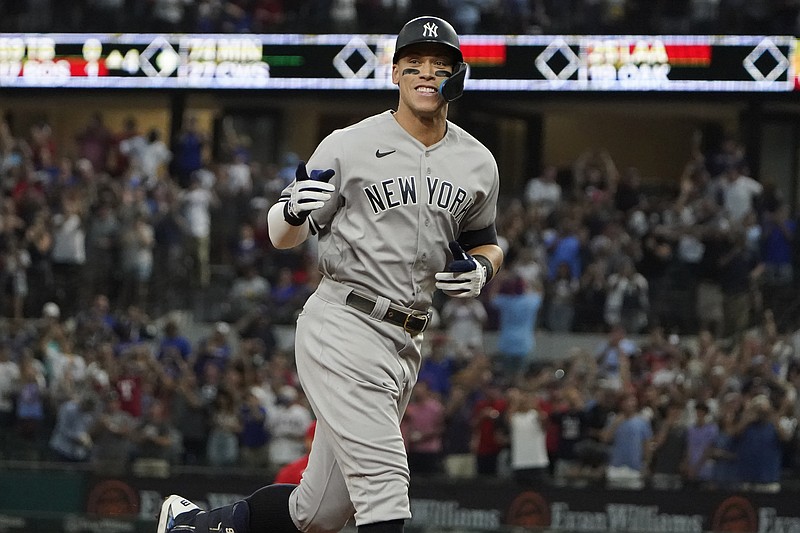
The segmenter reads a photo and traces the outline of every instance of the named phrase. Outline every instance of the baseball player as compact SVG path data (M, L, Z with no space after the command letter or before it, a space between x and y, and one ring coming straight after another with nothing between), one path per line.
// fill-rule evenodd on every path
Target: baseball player
M496 239L495 218L499 179L496 162L489 150L464 130L447 119L448 103L461 96L467 71L456 32L447 21L426 15L409 21L398 33L391 78L399 88L399 106L328 135L305 164L298 165L295 179L268 213L269 236L277 249L299 246L311 235L317 235L321 282L297 319L295 355L299 378L318 421L308 466L299 485L269 485L232 505L205 511L177 495L168 497L162 507L158 532L176 531L277 532L338 532L353 518L360 533L400 533L411 514L408 494L409 470L400 424L420 368L422 339L435 289L455 298L475 298L500 267L504 258Z

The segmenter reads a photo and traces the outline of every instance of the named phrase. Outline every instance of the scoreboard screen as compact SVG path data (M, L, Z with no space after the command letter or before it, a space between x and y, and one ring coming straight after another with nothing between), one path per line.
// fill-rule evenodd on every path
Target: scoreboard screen
M391 65L395 35L195 34L0 34L0 88L69 88L232 89L391 90ZM788 92L800 89L797 38L786 36L623 36L465 35L460 40L465 60L470 66L467 88L482 91L641 91Z

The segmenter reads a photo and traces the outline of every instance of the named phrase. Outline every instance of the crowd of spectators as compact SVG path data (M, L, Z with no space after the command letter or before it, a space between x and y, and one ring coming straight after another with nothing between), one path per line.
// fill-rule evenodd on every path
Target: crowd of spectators
M502 198L497 228L507 264L478 300L463 301L437 296L420 382L403 423L412 471L453 477L510 476L522 483L584 484L596 481L622 487L739 486L773 492L795 477L800 349L796 308L797 232L788 204L767 180L752 179L745 150L732 136L715 143L696 143L675 188L646 185L636 168L618 169L610 153L586 149L569 168L546 167L517 195ZM2 342L0 346L0 458L67 461L153 473L173 465L236 466L274 471L303 457L312 416L295 374L291 355L276 343L276 326L289 326L318 279L313 243L299 250L277 251L267 243L264 212L291 178L295 156L265 167L252 161L247 141L228 128L219 160L204 158L209 142L190 116L174 147L165 144L157 130L141 132L132 117L119 132L109 131L100 112L91 115L71 146L58 146L46 120L19 132L10 113L0 123ZM202 339L188 339L174 311L192 309L192 298L221 283L225 296L214 302L222 319L207 325ZM537 355L536 334L545 330L563 333L593 332L605 339L596 350ZM232 274L220 283L212 271L222 265Z
M744 147L731 135L716 142L702 138L692 147L682 175L644 179L635 167L619 169L612 153L586 148L568 168L545 167L515 196L502 198L497 227L507 264L478 300L436 299L434 325L426 335L429 353L404 424L412 470L453 476L510 475L523 482L582 483L596 478L622 487L745 484L772 491L794 470L800 351L796 302L800 245L791 206L767 177L753 176ZM264 211L292 179L297 157L290 154L268 166L255 163L247 138L226 126L215 160L209 160L210 142L190 115L173 144L157 129L142 131L133 116L116 132L95 111L69 146L60 146L46 118L22 132L11 112L0 121L0 316L4 317L0 353L0 457L151 467L168 464L278 468L301 457L311 416L292 368L292 354L280 350L274 328L290 325L318 280L313 246L280 252L268 246ZM137 31L318 31L343 29L393 31L420 7L414 2L247 2L119 1L53 2L30 0L4 3L0 21L21 30L90 28L101 20L105 31L135 27ZM478 12L470 27L466 2L425 3L425 9L453 19L464 33L512 28L519 32L794 32L800 3L787 1L769 9L762 2L647 2L623 1L559 2L471 2ZM596 351L537 357L536 332L606 334ZM173 312L206 308L218 316L201 340L187 339ZM498 338L489 350L488 331Z
M746 2L739 0L436 0L228 0L88 0L69 2L50 0L14 0L0 3L0 31L46 32L99 31L103 32L242 33L394 33L408 19L422 14L441 16L452 22L460 34L500 33L507 34L766 34L792 35L798 33L800 5L794 0L761 0Z

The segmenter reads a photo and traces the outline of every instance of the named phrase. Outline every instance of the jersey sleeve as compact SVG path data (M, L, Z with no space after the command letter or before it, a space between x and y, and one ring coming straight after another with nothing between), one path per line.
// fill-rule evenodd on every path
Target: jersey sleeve
M337 132L333 132L320 143L306 164L309 174L316 169L322 170L333 169L335 174L328 182L335 185L335 190L331 193L331 197L322 208L312 212L309 217L310 231L315 234L328 225L339 207L341 199L340 195L342 174L340 152ZM295 185L295 180L282 191L278 202L285 202L289 200L292 189Z
M496 216L496 209L499 193L499 172L495 159L488 149L482 146L485 156L485 162L479 166L472 178L479 182L481 194L477 197L475 205L469 210L460 227L460 232L479 232L494 227Z

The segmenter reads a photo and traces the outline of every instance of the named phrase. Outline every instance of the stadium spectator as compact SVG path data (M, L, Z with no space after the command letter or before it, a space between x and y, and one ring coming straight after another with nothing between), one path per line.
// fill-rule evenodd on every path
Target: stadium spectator
M582 153L573 161L572 174L572 181L574 188L573 194L575 199L580 200L584 199L594 206L605 205L613 199L619 179L619 173L612 157L608 150L603 149L598 151L587 150Z
M621 324L611 328L606 338L597 348L594 354L598 369L598 379L612 388L622 390L630 386L632 382L631 370L632 364L631 359L640 356L640 350L636 343L629 338L626 330Z
M756 180L745 174L747 170L746 164L741 154L729 155L724 159L722 173L714 179L712 186L717 196L721 201L721 205L724 213L730 223L735 225L741 223L747 214L755 210L756 204L764 189L763 185Z
M618 405L616 415L603 430L603 440L609 444L609 457L606 472L606 487L614 488L641 489L644 485L646 472L652 453L651 443L653 436L651 422L639 412L639 405L635 394L627 393L622 396Z
M505 422L505 414L508 404L502 387L490 373L483 377L484 383L480 386L478 399L474 403L471 421L472 429L472 437L475 443L476 469L477 475L488 476L497 476L499 469L499 459L502 451L508 446L508 434Z
M73 462L86 462L90 460L94 442L91 435L96 419L97 400L91 394L79 394L59 405L55 426L49 440L49 448L58 460Z
M147 134L145 144L142 146L140 156L140 170L143 182L142 184L145 188L150 189L154 188L159 181L167 178L166 170L174 155L163 140L161 132L156 128L151 128Z
M243 317L236 326L239 331L241 346L252 345L253 360L256 365L262 365L268 363L276 350L278 342L276 331L272 322L270 314L266 306L259 306L251 315Z
M441 322L446 332L447 338L447 346L443 347L453 353L462 354L467 357L472 351L485 351L484 336L489 317L485 306L482 300L477 298L468 299L456 298L449 298L443 305L441 311Z
M717 440L719 432L718 425L710 415L708 406L702 402L696 402L694 406L695 412L695 423L688 428L686 434L686 471L685 475L687 482L693 485L703 485L710 481L712 476L713 463L710 459L709 450Z
M743 402L741 394L732 391L725 394L721 402L719 418L719 429L717 437L713 444L708 450L708 458L713 460L712 474L709 486L714 489L733 490L739 488L740 477L737 466L737 461L735 432Z
M229 467L237 464L240 458L239 435L242 430L242 422L240 418L240 407L233 394L226 389L219 390L211 407L210 420L210 429L207 444L207 463L212 466L224 466Z
M297 314L300 310L307 295L305 288L295 280L301 275L287 267L279 269L277 278L270 288L269 300L270 312L273 318L274 323L279 324L293 324Z
M548 219L555 210L560 207L562 199L562 190L560 185L557 180L558 174L558 168L552 164L544 168L539 176L534 177L527 182L524 193L526 203L529 208L534 208L544 219Z
M541 407L534 391L511 388L507 393L508 405L504 415L507 419L510 456L510 466L514 480L524 486L539 486L550 481L549 470L550 464L546 442L545 431L548 419L548 415Z
M248 468L257 469L263 469L269 467L269 450L268 445L270 436L267 427L267 410L261 403L258 392L251 389L245 395L244 400L239 408L239 421L240 425L239 438L239 446L240 464Z
M175 358L180 358L181 361L186 362L189 360L193 349L190 339L182 332L176 319L172 318L165 323L162 335L158 342L157 357L164 368L168 368L173 365L176 365ZM180 369L176 367L174 369L176 374Z
M263 243L258 240L255 227L249 222L242 222L239 227L238 233L231 247L232 249L230 253L232 265L240 272L244 272L247 267L254 267L257 273L261 273L265 271L264 260L265 262L265 247Z
M471 418L473 409L468 388L458 380L455 380L450 389L449 393L446 397L444 414L445 418L445 427L443 437L443 466L445 474L452 479L473 478L477 473L475 457L472 447L472 439L466 437L472 435Z
M719 260L720 274L719 283L723 294L723 298L724 336L741 335L752 323L754 295L759 280L764 269L759 253L747 248L744 233L738 230L733 230L729 235L728 248Z
M100 294L113 295L117 286L119 269L118 258L120 234L122 227L115 208L110 202L104 202L92 209L88 217L86 235L86 255L92 259L87 262L87 273L91 294Z
M179 372L176 378L177 382L171 402L171 419L181 438L181 464L196 465L206 464L206 451L210 425L211 407L210 401L201 389L196 374L184 363L178 361Z
M8 456L12 433L14 429L15 415L14 411L16 394L19 385L20 373L19 366L16 361L11 360L11 352L9 344L4 341L0 346L0 457L4 458Z
M548 247L547 278L551 280L555 278L560 264L565 263L568 265L573 276L581 277L583 270L582 254L583 244L578 230L579 226L577 221L571 218L564 218L559 221L559 226L558 233L550 243L547 243Z
M178 434L170 419L165 406L163 402L156 400L151 403L135 429L133 435L134 448L132 466L135 474L159 477L165 477L169 470L169 466L176 463L177 458Z
M184 119L183 126L178 134L173 150L174 156L171 161L171 170L174 178L179 186L184 189L190 187L192 173L203 169L204 152L207 148L208 140L205 134L200 130L197 117L193 115Z
M227 298L230 309L230 321L235 322L247 316L251 316L260 307L268 304L270 299L271 286L268 280L259 273L255 265L250 264L243 267L240 275L235 278L232 284Z
M461 352L451 350L449 337L444 334L439 334L430 341L429 350L422 362L417 380L419 382L425 382L430 391L438 395L443 399L448 396L454 375L472 354L471 352Z
M647 327L650 308L649 291L648 281L642 274L638 272L632 260L626 260L617 271L608 276L606 295L604 306L604 320L609 327L615 327L620 326L632 334L639 334Z
M187 253L192 262L192 283L194 287L207 288L211 282L210 260L211 210L219 201L215 193L201 183L201 176L196 172L191 176L189 188L181 193L180 200L182 212L188 232Z
M732 431L735 437L735 448L737 471L743 489L771 493L780 491L783 453L783 443L792 438L787 428L779 423L778 415L768 396L759 393L749 399L745 405L742 415Z
M304 438L305 454L295 461L279 469L274 479L273 483L280 483L299 484L302 474L307 466L309 456L313 443L314 436L316 429L316 421L312 421L306 431Z
M140 419L143 415L146 407L143 398L145 394L144 374L146 370L136 356L135 351L131 350L122 355L118 368L112 368L110 374L112 378L112 385L118 395L123 410L127 412L136 419Z
M682 417L685 406L682 401L672 400L666 406L664 415L658 422L652 442L652 456L650 464L650 480L653 488L661 490L677 490L683 487L683 480L686 468L687 429Z
M11 235L6 238L3 252L4 258L3 265L0 271L0 282L4 288L5 304L4 315L14 318L22 318L26 300L29 293L29 285L27 273L31 263L30 253L15 235Z
M185 303L185 294L180 288L186 284L189 277L189 256L187 252L192 249L185 246L188 239L188 230L184 227L187 222L181 215L181 205L176 188L163 184L152 192L155 204L154 212L151 219L154 234L153 265L150 293L154 296L150 304L154 314L165 314L170 311L181 308Z
M270 413L268 421L268 427L272 437L269 446L270 465L280 468L302 457L305 452L304 447L305 432L312 420L312 414L308 406L304 404L299 392L295 386L286 384L280 387L277 392L277 403Z
M575 300L575 313L573 329L582 332L597 332L604 331L606 327L603 317L603 312L605 304L607 287L604 265L598 260L587 265L585 270L579 279L580 283Z
M109 165L110 174L115 178L130 179L125 175L131 171L132 162L130 153L126 153L133 146L129 143L137 143L143 139L141 135L136 117L132 116L128 116L123 121L122 129L114 135L114 140L111 152L111 161Z
M192 362L195 373L202 378L206 373L206 369L210 366L215 367L220 374L223 374L233 356L233 348L230 337L231 333L230 323L219 321L214 324L212 331L205 337L199 341L193 353L194 357Z
M124 220L120 228L120 268L121 284L118 307L127 307L131 305L143 308L147 305L148 290L153 272L153 249L155 242L155 234L146 214L137 211L130 220Z
M554 456L555 462L553 466L553 481L560 486L580 483L581 468L576 449L577 444L587 437L587 405L582 393L578 387L570 385L563 392L564 402L560 405L555 407L549 415L549 422L555 429L557 436L557 444Z
M788 204L782 203L773 211L764 213L762 224L762 258L764 265L763 281L764 285L764 301L765 307L775 310L789 306L795 277L794 268L794 258L796 254L795 245L797 237L797 222L791 219Z
M86 261L86 234L85 221L86 207L83 200L78 195L66 194L62 197L60 211L53 214L52 218L53 236L53 247L51 253L55 301L68 316L74 316L83 302L85 265Z
M572 331L575 312L575 303L580 287L579 279L573 274L568 263L562 262L558 267L554 278L546 283L545 299L544 303L545 309L545 323L548 329L553 332L568 332Z
M106 474L126 472L134 449L133 437L137 426L137 420L122 408L118 394L114 391L110 391L102 397L102 411L99 415L91 433L94 443L91 460L96 470L100 471Z
M78 157L87 161L91 164L91 169L97 173L104 173L108 171L108 165L114 141L113 133L108 128L105 123L103 114L99 111L95 111L90 116L84 128L76 135L75 140L77 145Z
M22 356L19 365L20 374L18 390L15 399L16 403L15 412L16 435L19 440L21 454L31 460L43 459L43 443L52 431L52 427L48 427L46 418L48 397L47 381L42 363L30 355Z
M53 244L53 238L48 220L48 213L44 208L36 212L31 222L25 229L25 237L24 244L30 258L30 264L26 271L29 292L23 307L23 317L32 317L37 315L44 304L51 298L53 291L53 274L50 256Z
M498 361L505 375L515 379L525 372L535 357L536 344L535 335L538 314L542 304L542 296L541 287L532 287L527 280L516 274L502 277L489 290L491 304L499 314L498 336L496 346Z
M408 454L409 468L411 472L428 475L442 473L443 443L443 436L445 425L445 407L437 393L433 392L426 381L418 381L402 421L401 426L406 443Z
M55 409L61 404L79 393L84 389L86 376L86 363L83 357L75 352L74 339L64 334L58 342L52 342L44 347L43 361L47 372L47 382L50 401Z

